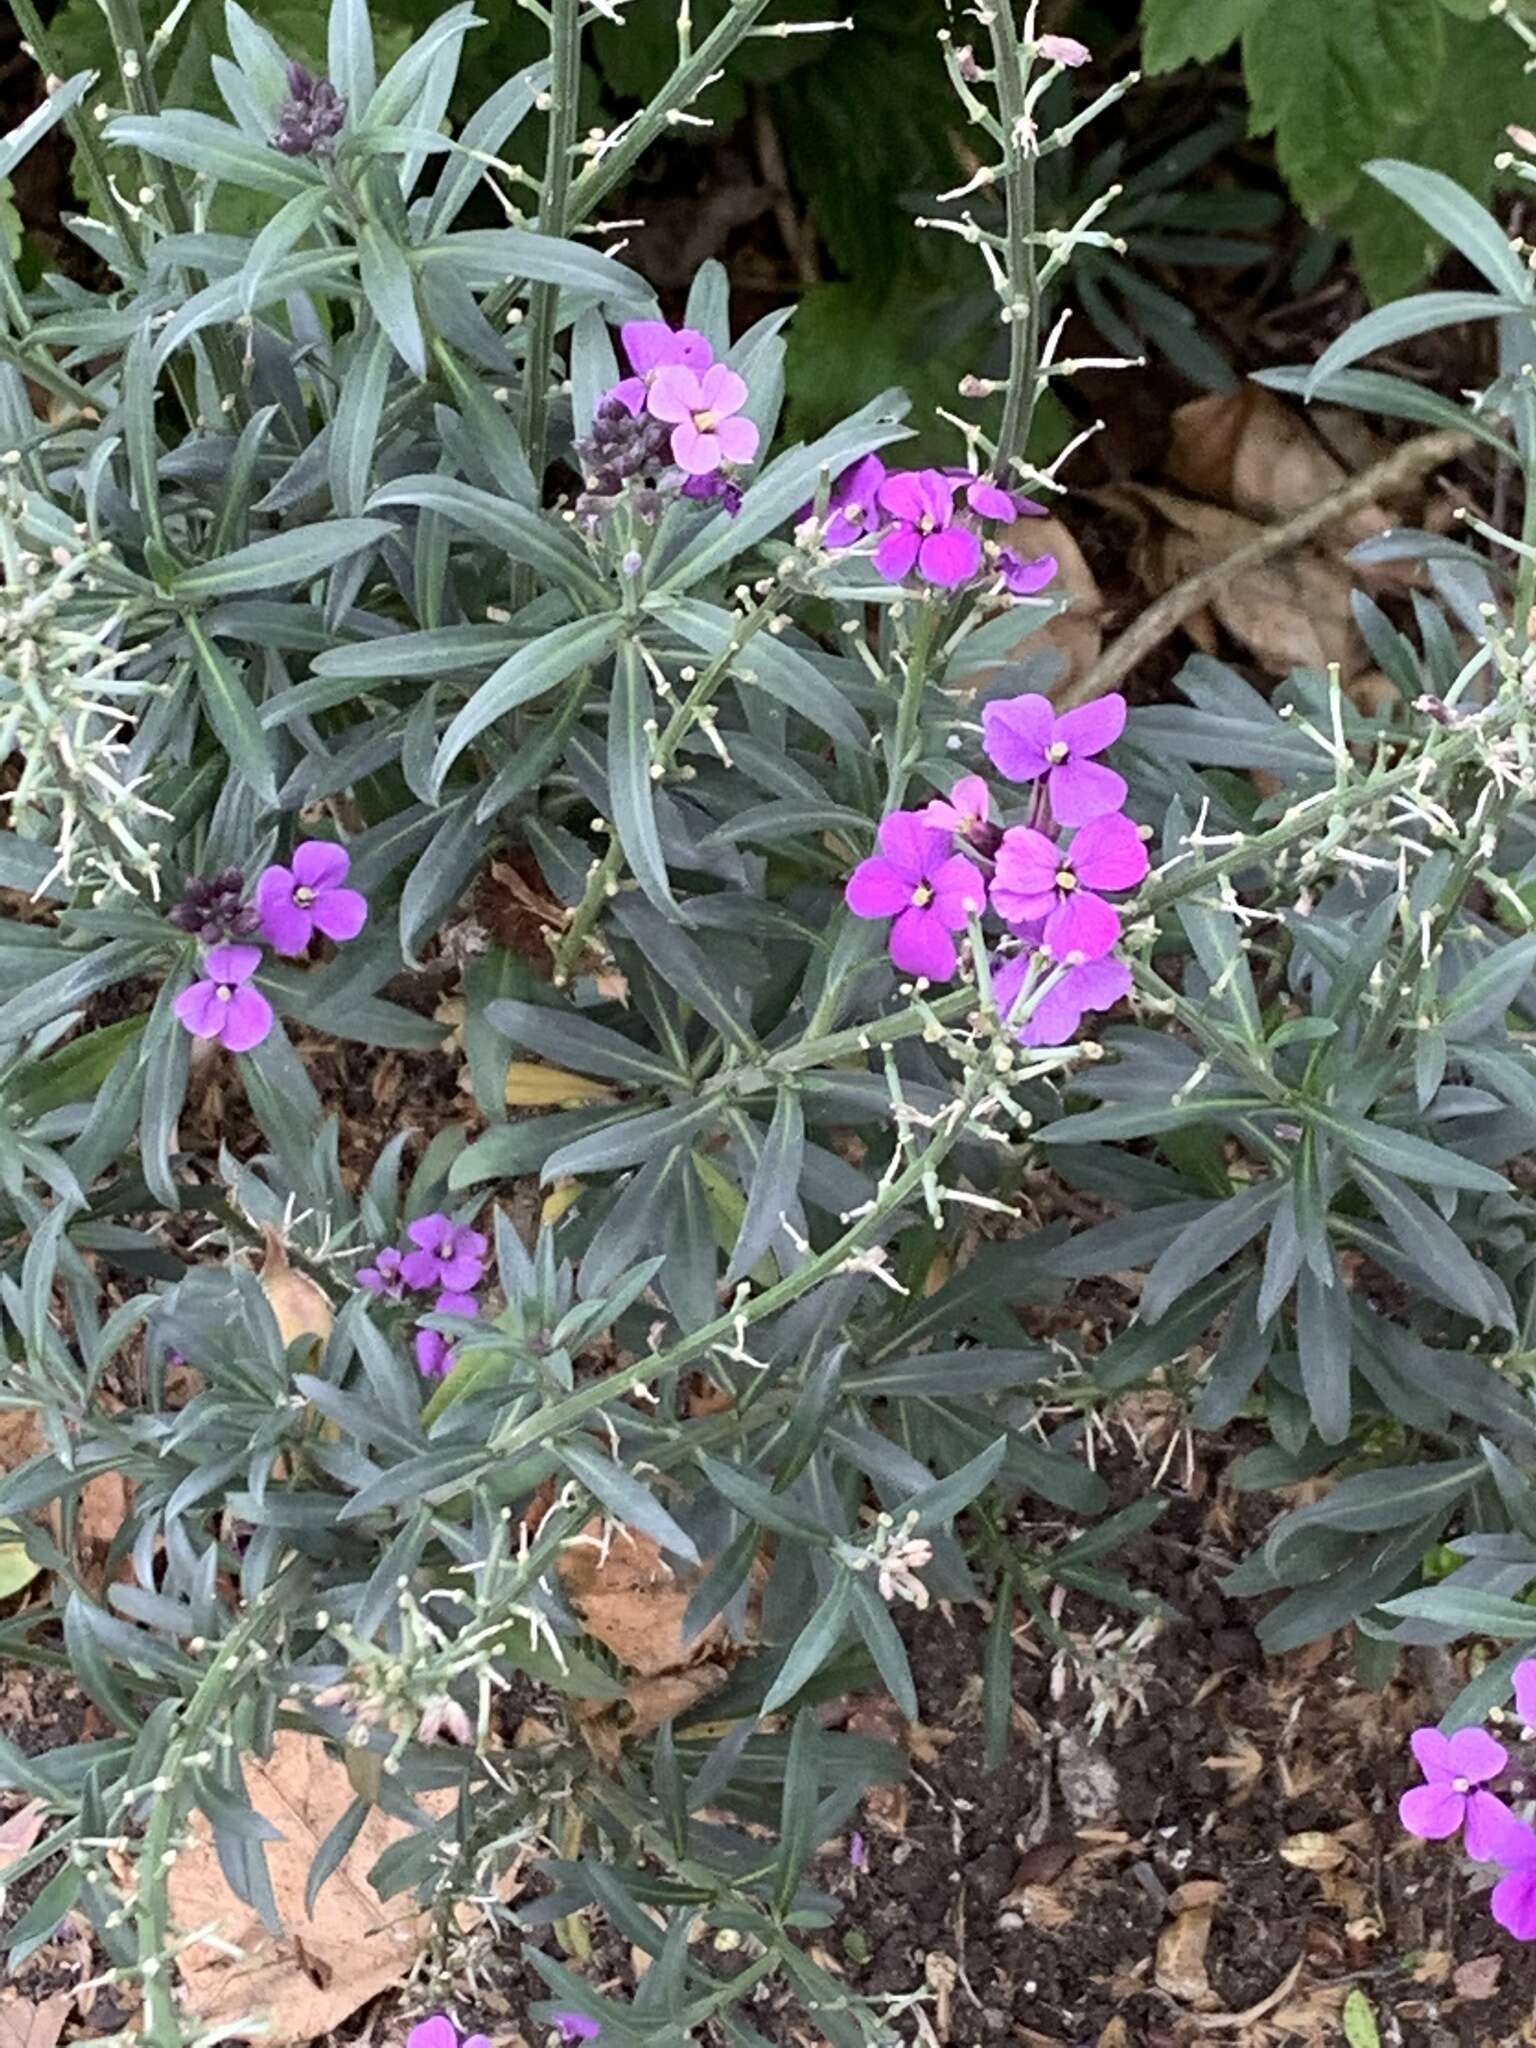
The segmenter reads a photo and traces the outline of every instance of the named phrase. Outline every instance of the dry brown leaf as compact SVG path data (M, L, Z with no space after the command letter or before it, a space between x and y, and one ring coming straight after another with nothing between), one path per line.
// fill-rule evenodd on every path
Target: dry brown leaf
M13 1470L42 1451L45 1447L37 1414L29 1409L0 1409L0 1472Z
M1296 666L1323 668L1336 662L1347 677L1366 666L1366 653L1352 616L1353 577L1341 560L1304 551L1285 554L1227 580L1211 601L1211 608L1223 629L1243 644L1264 667L1282 677ZM1260 536L1264 526L1235 511L1153 486L1124 483L1098 494L1100 500L1138 515L1142 531L1131 557L1140 577L1156 595L1225 560Z
M353 1845L319 1895L312 1918L305 1910L305 1885L318 1847L353 1800L352 1784L342 1763L328 1755L319 1737L279 1730L270 1760L245 1759L246 1784L255 1809L282 1832L265 1848L284 1936L277 1940L227 1886L203 1815L193 1815L194 1846L178 1858L168 1881L173 1918L185 1929L211 1929L242 1952L237 1959L208 1943L193 1944L179 1958L186 2003L209 2028L258 2012L268 2019L267 2048L289 2048L325 2035L376 1995L403 1978L419 1955L431 1922L405 1898L382 1902L365 1875L384 1851L411 1831L377 1807L370 1810ZM432 1794L419 1801L427 1811L452 1794Z
M595 1516L560 1556L559 1571L566 1592L588 1630L630 1670L644 1677L660 1676L702 1662L725 1642L725 1624L718 1615L691 1642L684 1637L683 1621L695 1581L667 1565L656 1542L641 1531L609 1525L606 1546L603 1519Z
M1099 2037L1096 2048L1130 2048L1130 2040L1127 2024L1123 2018L1117 2016L1109 2021Z
M1159 1988L1182 2004L1205 2010L1215 2003L1205 1963L1213 1922L1214 1906L1206 1904L1182 1912L1162 1929L1158 1940L1155 1964L1155 1980Z
M317 1283L291 1265L283 1238L270 1226L263 1227L265 1257L258 1276L262 1291L272 1310L285 1348L301 1336L309 1336L317 1346L327 1343L335 1322L331 1302Z
M1315 418L1251 383L1234 392L1193 400L1175 411L1165 471L1173 483L1264 524L1281 523L1331 495L1389 451L1386 444L1368 431L1365 440L1331 446L1318 432ZM1323 544L1329 551L1341 551L1395 523L1385 507L1372 504L1352 514L1325 536Z
M75 2004L76 1994L71 1991L56 1994L37 2004L18 1997L0 2001L0 2048L53 2048Z
M1336 1836L1320 1830L1306 1830L1288 1837L1278 1846L1281 1859L1292 1866L1317 1873L1337 1870L1345 1861L1348 1851Z
M1179 1914L1205 1907L1214 1907L1225 1894L1226 1886L1223 1881L1212 1879L1190 1880L1179 1887L1171 1894L1168 1902L1170 1911Z
M1412 1972L1412 1982L1427 1986L1434 1987L1445 1983L1452 1973L1454 1958L1448 1950L1432 1949L1423 1954Z
M1455 1970L1453 1984L1456 1996L1469 2001L1486 2000L1494 1995L1501 1976L1503 1959L1498 1953L1491 1953L1465 1963Z
M1204 1759L1204 1768L1228 1776L1234 1803L1239 1803L1250 1795L1265 1773L1265 1758L1249 1738L1242 1734L1231 1737L1229 1753Z
M4 1878L10 1862L32 1847L40 1835L47 1810L46 1803L35 1798L0 1823L0 1879Z

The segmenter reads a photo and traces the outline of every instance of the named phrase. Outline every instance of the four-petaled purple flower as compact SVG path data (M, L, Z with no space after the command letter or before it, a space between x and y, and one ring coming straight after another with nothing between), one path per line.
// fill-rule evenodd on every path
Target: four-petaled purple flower
M1066 849L1040 831L1025 827L1007 830L999 849L991 899L996 910L1010 924L1027 924L1043 919L1043 941L1057 959L1095 960L1109 952L1121 933L1120 913L1096 891L1126 889L1137 885L1148 873L1148 856L1135 824L1123 814L1096 818L1079 829Z
M1065 1044L1076 1035L1085 1014L1109 1009L1131 992L1131 969L1120 959L1108 956L1068 966L1035 1004L1029 1016L1014 1027L1014 1035L1028 1047L1047 1047ZM1007 1023L1033 963L1027 952L993 966L992 989L1000 1015ZM1042 982L1053 971L1050 962L1040 962L1036 980Z
M1119 694L1108 695L1058 716L1046 696L1031 694L985 704L982 714L984 750L999 770L1011 780L1025 784L1044 777L1053 816L1064 825L1081 825L1121 809L1128 788L1119 773L1091 759L1119 739L1126 721L1126 702Z
M976 841L988 823L990 812L990 792L984 779L976 774L959 778L947 797L930 800L921 815L927 825L966 840Z
M700 375L714 362L713 348L705 334L692 328L673 329L665 322L647 320L626 322L621 329L621 339L634 376L621 380L606 396L620 401L631 414L639 415L645 408L648 394L658 371L666 367L680 366Z
M1501 1865L1505 1873L1492 1890L1489 1904L1495 1921L1516 1938L1525 1942L1536 1938L1536 1832L1489 1795L1482 1795L1500 1809L1487 1831L1487 1854L1480 1859Z
M1019 514L1019 504L1014 495L989 479L975 477L967 470L953 470L946 473L965 484L966 501L970 510L979 517L999 521L1013 521Z
M1398 1813L1405 1828L1422 1839L1444 1840L1465 1826L1464 1846L1469 1857L1479 1861L1498 1860L1498 1849L1514 1818L1501 1800L1480 1788L1500 1776L1508 1760L1506 1750L1483 1729L1468 1726L1448 1737L1432 1726L1416 1730L1410 1745L1427 1782L1402 1794Z
M257 879L256 898L265 935L278 952L289 955L303 954L316 930L339 943L357 937L369 914L366 898L357 890L343 886L350 867L350 857L344 848L332 841L304 841L294 848L291 867L274 863Z
M478 1285L483 1276L487 1237L439 1213L433 1213L410 1224L408 1234L415 1249L403 1257L400 1270L407 1284L414 1288L440 1288L461 1294Z
M894 522L874 550L873 562L880 574L893 582L902 580L915 568L925 581L940 588L952 588L972 580L982 564L981 539L971 528L954 523L955 480L935 469L897 473L886 478L878 493L881 508Z
M571 2044L599 2039L602 2030L600 2022L584 2014L573 2011L560 2011L552 2016L564 2048L569 2048Z
M458 2030L447 2016L440 2013L410 2029L407 2038L407 2048L489 2048L488 2037L482 2034L473 2034L460 2041Z
M828 516L824 539L829 548L846 548L879 529L883 522L879 494L887 476L886 467L878 456L870 454L841 475L829 493Z
M651 415L672 425L671 450L674 461L690 476L709 475L725 462L749 463L756 454L760 436L755 423L739 416L749 396L745 380L723 363L713 363L701 374L683 364L666 364L656 370L647 400Z
M212 949L203 959L204 978L193 983L176 998L174 1008L179 1021L196 1037L220 1041L230 1052L247 1052L264 1041L273 1026L273 1009L264 995L249 985L262 960L260 947L246 944L225 944Z
M385 1246L377 1253L372 1265L360 1268L356 1275L357 1283L368 1291L392 1302L404 1299L405 1283L401 1270L403 1255L395 1246Z
M1027 558L1013 548L1004 546L998 552L998 566L1004 585L1012 595L1025 597L1037 595L1054 581L1059 569L1057 557L1049 552Z
M952 934L965 927L969 915L985 908L985 887L979 873L966 858L953 852L951 835L926 823L918 812L896 811L884 818L879 829L880 853L859 863L844 892L849 908L860 918L894 918L888 945L892 961L900 970L935 981L948 981L956 971L957 951Z

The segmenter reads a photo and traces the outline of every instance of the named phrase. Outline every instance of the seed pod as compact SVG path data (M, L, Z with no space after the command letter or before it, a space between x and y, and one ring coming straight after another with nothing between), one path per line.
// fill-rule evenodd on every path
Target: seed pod
M319 1346L327 1341L334 1325L334 1314L327 1296L315 1281L292 1267L282 1237L270 1226L264 1226L265 1258L259 1274L262 1291L274 1314L285 1348L301 1336L309 1336Z

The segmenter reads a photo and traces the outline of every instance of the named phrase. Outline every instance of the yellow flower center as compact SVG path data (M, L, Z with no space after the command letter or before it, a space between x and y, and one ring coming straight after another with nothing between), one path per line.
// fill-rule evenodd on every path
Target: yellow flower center
M1050 762L1059 764L1068 758L1069 748L1066 742L1056 741L1047 750L1047 757Z
M1064 893L1071 893L1077 887L1077 878L1070 868L1064 867L1058 870L1055 880L1057 888Z
M694 413L694 424L700 433L710 433L714 431L718 423L718 414L712 410L707 409Z
M912 899L913 905L917 907L927 907L934 899L934 892L931 886L925 882L917 885L914 889Z

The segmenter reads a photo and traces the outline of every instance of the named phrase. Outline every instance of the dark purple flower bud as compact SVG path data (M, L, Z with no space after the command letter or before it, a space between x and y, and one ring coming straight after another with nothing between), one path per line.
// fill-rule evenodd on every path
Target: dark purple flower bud
M277 131L273 137L273 146L289 157L328 156L345 122L346 104L328 79L316 76L295 60L287 65L288 96L280 107Z
M682 485L682 495L695 501L718 502L732 518L739 512L742 501L742 492L739 486L718 472L708 474L691 476Z
M194 936L211 946L248 936L256 930L258 919L255 909L242 903L245 885L243 870L232 866L214 877L188 877L181 900L168 911L167 920L173 927Z

